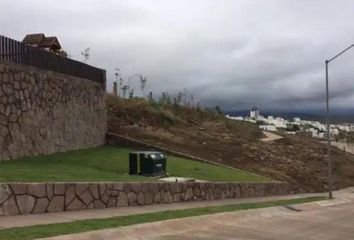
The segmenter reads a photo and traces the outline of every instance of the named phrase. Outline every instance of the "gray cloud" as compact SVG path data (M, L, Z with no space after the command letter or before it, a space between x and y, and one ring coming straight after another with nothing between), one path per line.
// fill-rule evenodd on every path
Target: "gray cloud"
M354 42L353 14L354 2L350 0L335 1L327 0L271 0L267 1L247 0L204 0L184 1L146 0L120 1L76 0L70 1L38 0L1 0L0 5L0 24L1 34L20 40L26 33L39 32L58 36L63 46L73 58L81 60L80 53L87 46L92 47L90 64L107 69L109 79L108 84L112 85L114 68L119 67L124 78L142 72L148 76L148 88L156 94L162 91L176 92L185 88L205 104L212 105L219 105L227 109L246 109L253 105L257 105L262 108L287 110L324 109L324 60L332 56ZM354 97L354 49L330 64L331 98L332 106L340 108L352 108ZM132 80L134 85L138 92L137 80Z

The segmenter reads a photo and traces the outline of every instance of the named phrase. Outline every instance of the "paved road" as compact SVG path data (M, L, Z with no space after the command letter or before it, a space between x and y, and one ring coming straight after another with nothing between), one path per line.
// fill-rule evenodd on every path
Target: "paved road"
M177 240L181 239L186 240L239 240L297 240L301 239L318 240L349 240L354 239L354 211L353 190L345 195L345 196L338 200L296 205L294 209L289 209L285 207L279 207L218 214L196 217L158 222L120 228L63 236L50 239L53 240L92 240L100 239L111 240L115 239L132 240L142 239L147 240Z

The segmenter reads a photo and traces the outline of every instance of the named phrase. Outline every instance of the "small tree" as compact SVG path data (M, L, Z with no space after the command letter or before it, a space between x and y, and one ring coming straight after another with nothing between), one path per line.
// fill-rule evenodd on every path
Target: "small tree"
M133 98L134 96L134 88L132 88L129 93L129 98Z
M115 74L114 72L115 76L114 89L115 94L121 95L120 94L120 90L121 86L119 86L119 89L118 86L117 87L120 76L119 72L120 70L119 68L115 68ZM117 90L117 88L118 89L118 93Z
M153 93L150 91L148 98L149 101L151 102L155 101L153 99Z
M177 104L181 104L183 96L183 93L181 92L179 92L177 96L176 101Z
M161 96L159 100L160 105L161 104L165 103L166 95L166 94L167 93L163 92L162 91Z
M116 97L118 95L117 90L118 92L117 87L117 82L115 82L117 81L113 82L113 92Z
M191 93L190 98L191 107L194 107L194 95L192 94Z
M125 85L121 88L123 94L123 98L126 98L126 95L129 88L129 86Z
M197 111L200 111L200 102L198 100L197 104L197 108L196 106Z
M218 105L217 107L216 105L215 110L218 114L223 115L223 113L220 107Z
M186 107L188 101L187 98L187 90L185 87L183 90L182 97L183 103Z
M165 103L169 105L171 105L171 98L169 94L169 93L166 92L165 97Z
M90 47L88 47L84 49L81 53L81 55L82 55L84 59L83 58L83 62L87 62L89 60L90 56Z
M119 89L122 89L124 81L124 79L120 77L119 80ZM121 94L121 92L118 93Z
M140 86L142 93L142 94L145 99L145 93L144 91L146 86L147 80L147 76L143 76L143 74L138 74L138 77L140 81Z
M159 100L159 103L162 104L166 104L170 105L171 103L171 99L170 95L166 92L162 92L161 97Z

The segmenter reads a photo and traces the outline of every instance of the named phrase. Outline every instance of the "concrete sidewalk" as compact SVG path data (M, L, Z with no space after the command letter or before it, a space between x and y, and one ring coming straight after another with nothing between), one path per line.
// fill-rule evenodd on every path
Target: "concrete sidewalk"
M325 194L299 194L295 195L278 196L268 197L253 198L231 199L210 201L188 202L171 204L139 206L133 207L125 207L105 209L99 209L64 212L40 214L23 215L13 216L6 216L0 217L0 229L29 226L56 223L64 223L87 219L96 219L139 214L157 212L169 210L173 210L193 208L215 206L242 203L247 203L269 201L290 199L313 196L322 196Z
M334 193L337 199L295 205L291 207L283 206L259 209L221 213L155 222L82 233L65 235L49 238L46 240L96 240L100 239L111 240L121 239L124 240L135 240L139 239L150 240L222 240L295 240L301 239L316 240L346 240L354 238L354 200L354 189L348 189Z

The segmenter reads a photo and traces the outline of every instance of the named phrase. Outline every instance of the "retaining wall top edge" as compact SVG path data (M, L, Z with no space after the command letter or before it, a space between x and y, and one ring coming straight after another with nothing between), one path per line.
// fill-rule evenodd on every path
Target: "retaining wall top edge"
M184 183L186 184L197 183L202 183L223 184L276 184L274 183L281 184L287 184L289 183L277 181L259 182L239 182L235 181L235 182L228 181L216 182L212 181L198 182L166 182L162 181L152 182L116 182L112 181L98 182L52 182L48 181L50 182L0 182L0 184L110 184L114 183L131 184L150 184L154 183L161 184Z

